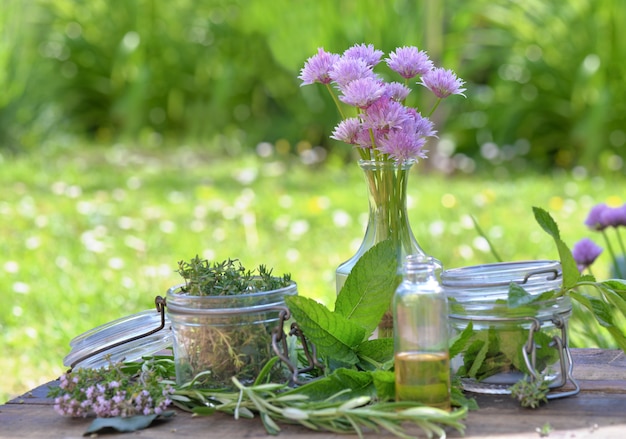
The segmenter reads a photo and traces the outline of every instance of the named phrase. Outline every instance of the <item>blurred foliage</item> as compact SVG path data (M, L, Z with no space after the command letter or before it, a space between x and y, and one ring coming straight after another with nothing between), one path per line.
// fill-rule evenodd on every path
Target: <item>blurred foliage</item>
M92 138L107 145L128 139L143 145L200 144L217 153L237 154L243 148L254 148L260 142L277 143L281 148L300 152L320 145L346 157L351 150L327 138L338 119L334 107L320 86L300 88L297 76L305 60L320 47L339 53L354 43L369 42L387 53L402 44L425 48L437 63L454 70L468 82L468 99L444 104L435 117L442 139L432 150L433 166L447 172L505 168L519 171L583 165L595 171L624 170L626 83L622 80L626 68L621 61L626 49L626 42L617 32L626 22L626 4L621 0L456 0L428 1L396 0L383 3L375 0L300 0L195 0L134 0L113 2L105 0L3 0L2 37L0 44L0 149L39 149L47 140L72 135Z
M528 0L520 1L498 0L485 5L480 14L481 20L468 30L467 57L463 64L471 66L469 71L461 68L474 84L471 103L466 102L464 121L473 139L459 139L459 150L473 155L477 145L492 162L508 161L525 167L543 168L556 165L569 168L580 164L597 170L622 169L626 138L625 126L626 84L623 80L626 70L622 59L626 51L626 40L619 35L619 29L626 24L626 3L619 0L577 0L561 1ZM525 163L518 161L519 156L527 156Z

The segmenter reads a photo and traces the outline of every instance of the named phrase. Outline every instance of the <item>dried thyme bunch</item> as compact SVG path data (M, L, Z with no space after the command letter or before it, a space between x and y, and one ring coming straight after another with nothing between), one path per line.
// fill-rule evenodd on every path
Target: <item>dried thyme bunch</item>
M238 259L228 259L224 261L211 263L207 260L196 256L189 261L179 261L177 271L185 280L185 285L181 290L189 295L206 296L214 296L233 295L266 291L270 291L286 287L291 284L291 274L285 274L281 277L272 275L272 270L263 265L259 265L257 272L245 268Z

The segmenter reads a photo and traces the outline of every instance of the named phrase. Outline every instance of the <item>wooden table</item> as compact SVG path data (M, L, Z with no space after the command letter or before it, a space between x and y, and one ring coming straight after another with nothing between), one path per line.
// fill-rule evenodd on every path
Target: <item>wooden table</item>
M481 409L469 413L465 422L467 427L464 437L468 439L481 438L495 439L504 438L540 438L539 430L546 424L550 425L549 439L562 438L626 439L626 357L621 350L575 349L573 353L574 363L574 376L582 388L577 396L553 400L538 410L522 409L511 397L480 395L476 398ZM53 411L51 400L46 398L47 384L0 406L0 438L81 438L90 423L90 419L73 419L61 417ZM184 412L178 412L174 418L138 432L123 434L106 434L106 437L138 437L160 439L186 437L195 437L227 439L268 437L259 420L238 419L222 414L205 417L194 417ZM298 426L284 425L281 436L286 438L311 439L329 438L342 439L354 439L357 435L340 435L314 432ZM462 437L457 431L450 431L448 436L456 438ZM415 435L419 435L419 430L414 430ZM381 437L371 434L366 437Z

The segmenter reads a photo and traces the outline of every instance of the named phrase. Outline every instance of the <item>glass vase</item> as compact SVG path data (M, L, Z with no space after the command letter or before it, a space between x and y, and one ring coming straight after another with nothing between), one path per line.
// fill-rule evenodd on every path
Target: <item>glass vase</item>
M369 208L369 217L365 233L359 248L353 256L338 266L336 273L336 291L339 293L352 269L362 255L376 244L385 240L390 239L394 242L396 251L398 279L402 274L402 267L407 255L416 255L429 256L422 250L411 229L407 211L407 184L410 170L416 161L408 160L403 162L360 160L359 165L363 172L368 192ZM379 328L378 337L387 337L392 335L393 327L391 309L384 317ZM439 272L442 265L438 260L432 258Z

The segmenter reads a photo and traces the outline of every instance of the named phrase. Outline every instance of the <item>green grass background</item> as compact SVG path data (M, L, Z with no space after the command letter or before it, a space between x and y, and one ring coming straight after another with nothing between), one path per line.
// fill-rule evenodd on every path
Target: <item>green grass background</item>
M346 166L330 157L325 167L304 165L295 154L271 154L268 158L246 153L232 158L211 156L201 146L152 150L119 144L112 147L77 145L9 158L0 155L0 287L4 303L0 308L0 369L5 377L0 383L0 403L65 372L62 361L71 338L98 325L152 307L155 296L181 281L176 271L178 261L200 255L215 261L237 257L247 266L267 265L279 273L290 272L299 285L299 293L333 306L335 267L353 253L361 240L368 211L365 186L356 163ZM415 166L409 181L409 212L413 230L424 250L440 259L447 268L495 261L484 240L477 235L470 217L475 217L504 260L558 258L551 240L533 220L532 205L546 208L559 223L563 239L571 246L584 236L600 239L582 225L590 207L599 202L623 203L626 178L618 173L592 176L580 171L496 177L473 175L446 176L428 170L426 161ZM570 327L574 345L609 345L587 319L575 318ZM608 255L602 254L595 273L600 277L607 274Z

